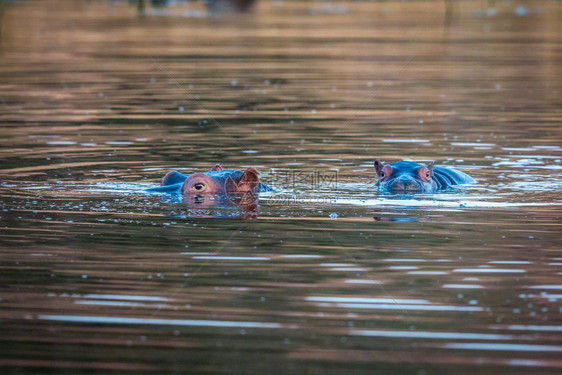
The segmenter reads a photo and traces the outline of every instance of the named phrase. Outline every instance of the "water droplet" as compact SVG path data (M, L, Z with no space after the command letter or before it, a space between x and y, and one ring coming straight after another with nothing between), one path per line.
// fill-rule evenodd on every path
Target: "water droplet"
M515 10L515 14L520 17L527 16L529 15L529 11L523 6L517 6Z

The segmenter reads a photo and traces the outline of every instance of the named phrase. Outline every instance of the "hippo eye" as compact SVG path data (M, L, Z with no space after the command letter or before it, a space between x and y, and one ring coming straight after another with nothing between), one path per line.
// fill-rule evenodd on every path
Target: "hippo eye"
M381 179L381 181L385 181L386 180L391 176L393 172L392 167L391 167L387 165L383 169L379 171L379 175Z
M197 190L202 190L204 188L204 184L200 183L198 183L192 186Z

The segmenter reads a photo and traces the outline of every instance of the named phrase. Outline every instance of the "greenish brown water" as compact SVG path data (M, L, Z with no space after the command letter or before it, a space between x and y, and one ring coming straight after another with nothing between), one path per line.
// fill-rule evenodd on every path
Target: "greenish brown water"
M208 17L201 3L146 10L144 16L126 2L92 1L0 2L0 365L3 374L71 373L263 373L498 374L560 373L562 344L561 159L561 4L553 2L446 2L261 2L248 14ZM228 168L256 167L279 193L262 196L257 212L247 213L239 206L185 204L176 197L146 193L168 170L205 171L217 162ZM401 159L432 160L464 170L478 181L458 193L408 198L376 196L372 163L375 157L389 162Z

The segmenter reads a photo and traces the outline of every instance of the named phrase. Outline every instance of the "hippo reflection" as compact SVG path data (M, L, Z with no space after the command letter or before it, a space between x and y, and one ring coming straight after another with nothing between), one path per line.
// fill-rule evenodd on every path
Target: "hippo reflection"
M384 164L378 159L374 161L374 166L379 179L377 183L378 191L384 193L400 194L431 193L448 189L455 185L464 184L470 184L476 182L473 178L463 172L446 167L434 165L434 161L427 164L420 164L410 161L402 161L391 164Z
M245 12L249 10L253 7L255 0L203 0L209 10L210 15L214 15L222 13L230 13Z

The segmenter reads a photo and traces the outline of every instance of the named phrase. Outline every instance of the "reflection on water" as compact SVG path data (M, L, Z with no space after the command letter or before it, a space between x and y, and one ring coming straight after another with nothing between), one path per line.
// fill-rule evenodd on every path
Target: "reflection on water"
M209 16L203 2L179 2L158 9L147 2L142 15L128 2L105 1L59 2L57 8L40 1L0 2L0 328L0 365L9 373L187 373L412 373L417 374L560 373L562 340L562 256L560 252L562 157L559 99L561 89L560 4L553 2L302 2L257 1L251 13ZM279 191L260 195L259 204L250 207L146 192L170 169L191 173L219 162L237 168L256 167L262 180ZM453 194L387 196L375 194L373 159L391 162L406 158L456 167L478 180Z

